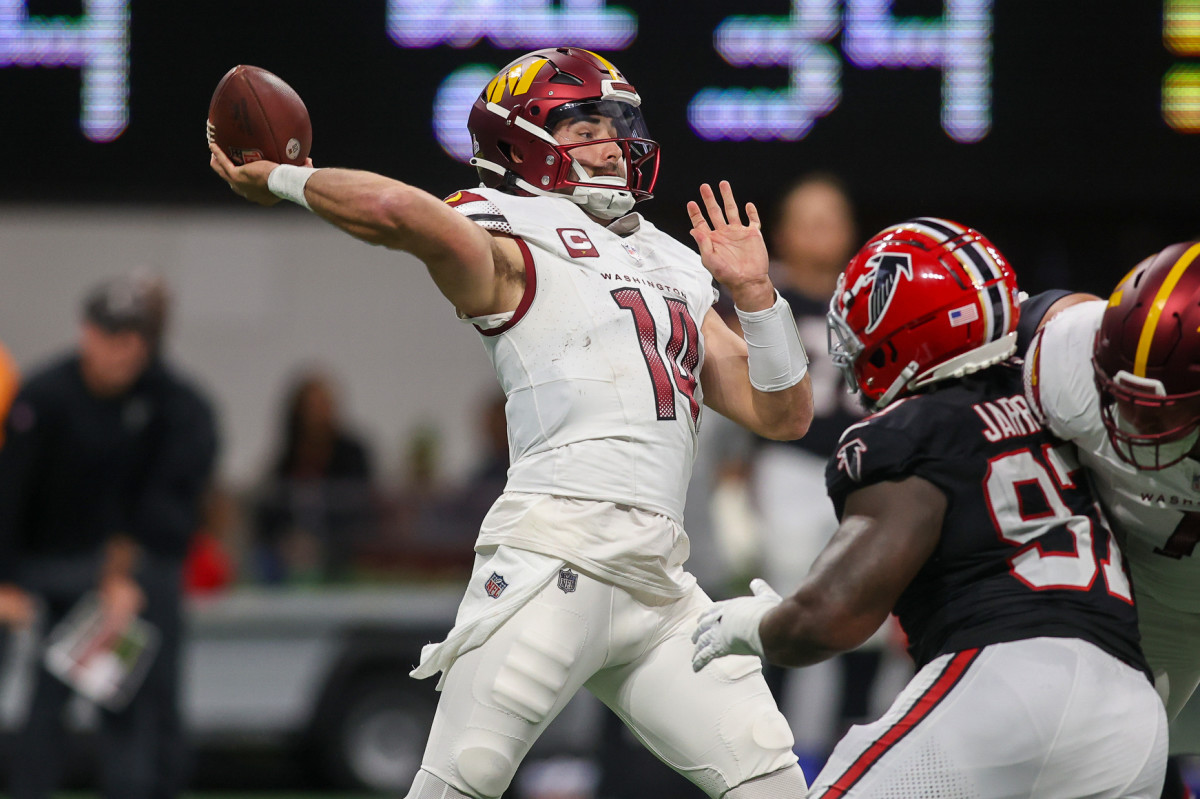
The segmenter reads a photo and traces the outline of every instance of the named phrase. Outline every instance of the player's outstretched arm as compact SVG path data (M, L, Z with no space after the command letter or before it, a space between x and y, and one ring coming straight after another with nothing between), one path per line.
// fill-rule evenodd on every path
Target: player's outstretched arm
M467 317L515 310L523 289L523 260L514 241L494 237L426 191L372 172L343 169L321 169L308 173L273 173L280 165L260 160L238 168L215 144L210 144L212 169L239 195L261 205L274 205L283 195L305 206L335 226L363 241L411 253L423 261L442 293ZM302 175L304 180L288 194L287 182L278 180L281 174ZM302 170L284 165L283 170Z
M783 666L807 666L861 645L884 623L902 593L937 547L946 506L945 495L933 484L916 476L899 481L875 483L849 495L840 527L815 562L808 576L793 595L762 611L757 629L762 654L772 663ZM762 596L744 597L730 602L762 604Z
M906 588L933 553L939 541L947 503L944 493L931 482L917 476L898 481L876 483L849 494L839 528L817 559L800 589L782 602L777 612L764 620L761 632L766 657L775 664L787 666L807 665L863 644L885 621Z
M728 181L720 182L721 202L706 183L699 188L705 211L694 200L686 206L693 226L691 233L698 246L703 264L732 296L745 337L735 334L715 312L710 310L701 324L706 344L705 364L701 374L706 404L763 437L782 440L797 439L806 433L813 416L811 382L807 374L808 360L789 307L778 295L768 274L768 257L758 213L752 202L745 205L746 222L742 217Z

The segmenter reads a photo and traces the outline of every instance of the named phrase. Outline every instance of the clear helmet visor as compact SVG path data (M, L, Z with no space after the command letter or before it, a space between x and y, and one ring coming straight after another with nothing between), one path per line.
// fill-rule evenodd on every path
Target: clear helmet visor
M633 201L650 198L657 177L659 145L650 138L640 107L622 100L604 99L568 103L554 109L548 114L545 128L557 142L556 148L562 157L560 172L561 185L627 192Z

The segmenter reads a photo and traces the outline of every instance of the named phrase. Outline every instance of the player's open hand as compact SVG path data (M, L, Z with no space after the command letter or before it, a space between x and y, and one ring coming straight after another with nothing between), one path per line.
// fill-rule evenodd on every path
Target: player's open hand
M728 181L721 181L719 185L721 196L720 203L708 183L701 185L700 191L704 212L696 201L688 201L687 208L692 225L691 235L696 242L704 265L718 282L730 289L736 302L740 291L765 286L769 291L770 301L761 307L768 307L774 300L774 293L768 278L768 255L761 231L761 224L758 211L752 202L745 205L746 223L742 218ZM751 311L759 308L744 308Z
M270 173L278 164L268 161L257 161L241 166L236 166L215 143L209 142L210 166L237 194L255 203L265 206L272 206L282 200L270 192L267 186L267 179Z
M694 671L699 671L715 658L733 654L764 656L759 627L764 616L780 604L781 598L762 578L751 581L752 596L739 597L715 603L701 615L691 639L695 646L692 663Z

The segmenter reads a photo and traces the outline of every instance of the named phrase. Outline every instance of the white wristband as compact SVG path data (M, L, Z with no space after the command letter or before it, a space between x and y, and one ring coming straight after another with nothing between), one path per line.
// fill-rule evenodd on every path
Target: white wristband
M281 198L297 204L311 211L312 210L305 197L305 186L308 180L318 169L282 164L273 169L268 175L267 186L271 193Z
M746 312L735 308L748 349L748 362L750 382L755 389L765 392L782 391L800 382L807 372L809 360L798 332L793 314L788 303L776 291L776 301L770 308L753 312Z

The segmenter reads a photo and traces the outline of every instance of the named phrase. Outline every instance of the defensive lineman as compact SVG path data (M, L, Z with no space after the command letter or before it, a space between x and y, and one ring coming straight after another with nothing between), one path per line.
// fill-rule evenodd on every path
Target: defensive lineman
M759 580L754 595L718 603L705 613L695 633L697 669L728 653L756 652L781 665L804 666L860 644L893 609L906 631L919 672L880 721L850 729L812 786L811 797L982 799L986 797L1159 797L1166 757L1166 720L1139 647L1132 590L1117 546L1082 477L1072 447L1054 439L1033 416L1023 396L1020 365L1011 359L1018 313L1016 280L997 248L975 231L945 220L922 218L886 229L870 241L849 264L829 309L831 355L878 412L846 430L827 471L828 487L842 525L796 593L784 601Z

